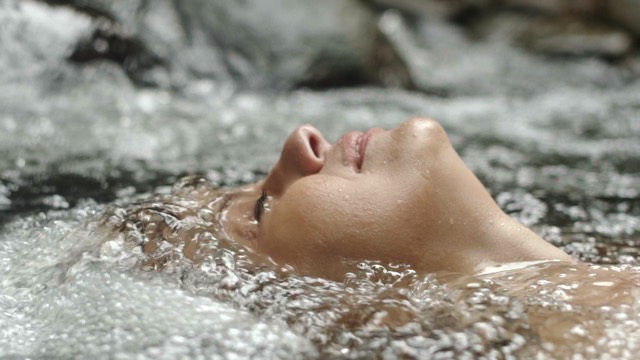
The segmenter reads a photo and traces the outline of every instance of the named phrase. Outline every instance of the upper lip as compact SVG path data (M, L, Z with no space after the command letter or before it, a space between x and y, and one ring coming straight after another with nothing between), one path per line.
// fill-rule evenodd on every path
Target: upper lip
M375 133L383 129L374 128L364 132L349 132L342 137L340 141L345 151L346 160L351 163L358 172L361 171L367 147L369 141Z

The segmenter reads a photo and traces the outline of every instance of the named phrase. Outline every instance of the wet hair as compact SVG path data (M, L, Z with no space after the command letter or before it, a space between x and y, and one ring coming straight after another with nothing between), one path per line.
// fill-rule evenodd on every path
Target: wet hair
M224 231L223 224L226 209L234 194L233 189L222 189L205 178L198 176L188 176L178 181L168 193L152 195L122 206L115 206L106 211L101 222L102 226L115 233L123 241L123 245L138 253L140 264L144 269L154 270L163 268L172 263L183 261L200 262L220 246L238 247Z

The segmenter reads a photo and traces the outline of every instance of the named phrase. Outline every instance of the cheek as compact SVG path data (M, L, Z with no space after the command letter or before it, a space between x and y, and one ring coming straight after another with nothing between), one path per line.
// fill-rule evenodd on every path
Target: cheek
M343 258L352 260L397 258L397 251L406 251L395 240L400 237L406 238L407 221L412 210L410 205L406 187L396 183L394 190L390 188L385 178L363 177L357 181L336 180L295 183L274 207L270 216L263 224L263 231L259 244L259 251L264 252L278 262L285 262L305 271L318 274L317 268L337 266Z
M337 235L336 223L338 219L345 218L350 211L335 193L340 194L344 192L345 184L335 180L330 181L321 177L312 181L305 179L292 184L278 201L272 204L270 214L261 225L261 236L258 250L271 256L276 260L283 260L289 262L293 260L301 260L306 261L308 257L319 251L334 239Z

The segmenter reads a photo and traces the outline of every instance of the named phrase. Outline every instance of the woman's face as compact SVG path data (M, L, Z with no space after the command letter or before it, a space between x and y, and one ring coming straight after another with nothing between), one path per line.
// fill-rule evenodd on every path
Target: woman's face
M416 270L431 271L448 269L453 266L449 254L461 250L482 224L493 219L500 211L484 188L463 162L452 147L445 132L436 121L416 117L407 121L391 131L372 129L366 132L351 132L344 135L332 146L318 130L308 125L297 128L285 142L280 159L264 181L244 188L228 212L225 228L230 236L247 241L254 250L269 256L278 263L290 265L302 273L338 279L344 272L343 261L378 260L384 262L411 264Z

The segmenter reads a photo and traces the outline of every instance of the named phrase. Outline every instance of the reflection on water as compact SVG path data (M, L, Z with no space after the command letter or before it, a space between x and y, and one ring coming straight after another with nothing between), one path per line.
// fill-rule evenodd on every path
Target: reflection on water
M384 32L401 48L419 92L364 87L320 92L303 90L280 94L243 91L223 81L191 79L177 91L134 87L124 70L110 62L98 61L82 66L65 61L65 55L91 21L65 8L48 9L40 3L25 1L27 12L14 4L0 4L2 46L13 51L0 52L0 64L11 71L0 72L0 285L0 355L37 358L108 357L174 358L203 356L285 358L316 357L429 357L456 358L534 356L564 358L574 354L632 359L638 350L638 254L640 247L640 83L630 68L591 58L550 59L530 54L497 36L473 42L452 24L435 21L406 24L393 13L383 19ZM332 141L347 130L380 126L390 128L416 113L439 119L467 163L476 172L506 212L579 259L599 265L542 264L522 270L476 277L442 274L420 277L404 267L372 263L352 264L353 272L341 283L290 274L238 247L210 228L207 207L173 186L184 174L199 173L215 185L236 185L256 181L276 161L283 138L298 124L315 123ZM96 230L106 211L114 216L135 212L137 202L154 201L159 205L137 214L172 222L165 229L129 228L128 237ZM143 237L161 234L170 240L177 230L208 239L200 262L195 265L181 257L184 249L169 241L156 251L161 261L146 258L138 245ZM214 191L211 183L197 191ZM189 222L173 214L188 214Z

